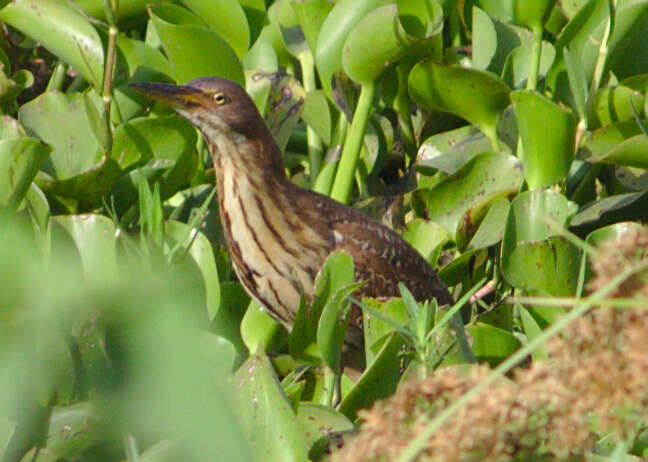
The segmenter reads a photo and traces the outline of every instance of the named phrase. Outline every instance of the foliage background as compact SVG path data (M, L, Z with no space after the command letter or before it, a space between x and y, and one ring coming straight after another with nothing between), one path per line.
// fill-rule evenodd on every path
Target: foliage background
M648 202L647 162L648 1L642 0L280 0L185 0L165 3L140 0L0 0L0 211L0 456L5 460L318 460L362 417L368 443L380 412L396 412L422 390L444 392L451 377L458 388L421 410L415 427L395 447L384 433L382 460L444 457L464 460L545 458L623 460L646 454L644 388L634 388L608 406L576 406L581 414L565 416L538 398L556 392L541 373L566 357L577 358L556 377L569 390L578 390L578 379L599 385L568 396L575 400L604 396L621 369L646 372L628 356L645 332L642 315L619 318L616 330L602 328L611 298L631 312L643 306L644 239L641 225ZM346 255L334 255L319 275L316 317L304 318L289 336L246 296L230 269L212 195L213 170L203 140L187 122L129 90L128 83L149 80L183 83L202 75L220 75L246 86L280 145L292 181L358 207L396 229L439 270L459 302L449 311L436 310L434 302L418 306L404 290L402 300L365 300L365 372L356 382L343 375L339 397L334 386L342 337L333 328L354 287L352 264ZM528 397L530 432L517 432L513 419L497 433L521 438L502 448L458 444L447 424L452 418L478 430L490 423L466 420L480 409L496 414L512 402L495 400L519 386ZM460 309L472 345L468 354L456 354L445 326ZM581 438L560 442L551 436L564 430L568 417L585 424ZM592 354L585 333L593 330L602 338L607 362ZM599 261L616 270L593 281L591 263ZM372 414L360 411L396 392L400 394ZM597 246L606 240L617 245L603 255ZM444 441L458 451L451 456L434 442ZM555 335L566 342L560 349L548 341ZM605 374L586 364L606 364ZM496 369L468 366L475 361Z

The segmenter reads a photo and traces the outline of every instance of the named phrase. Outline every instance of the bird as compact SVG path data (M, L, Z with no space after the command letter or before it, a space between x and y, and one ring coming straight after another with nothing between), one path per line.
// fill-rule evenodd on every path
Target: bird
M380 298L400 295L398 284L403 282L417 301L436 299L439 305L452 305L454 301L447 287L428 261L398 234L370 216L321 194L295 185L286 174L281 152L252 99L240 85L227 79L216 77L200 77L181 85L153 82L139 82L131 84L132 88L150 98L166 104L200 130L208 147L214 164L220 219L227 247L236 275L249 295L265 307L269 314L290 331L303 295L308 301L313 299L316 276L329 255L337 251L345 251L353 258L356 280L364 283L354 295ZM346 342L356 348L362 346L362 311L355 307L351 310Z

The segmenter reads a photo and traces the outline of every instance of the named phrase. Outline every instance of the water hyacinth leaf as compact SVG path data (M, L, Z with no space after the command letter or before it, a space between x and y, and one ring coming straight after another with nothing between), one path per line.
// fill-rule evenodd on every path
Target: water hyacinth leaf
M308 445L295 414L277 378L270 362L266 355L252 355L239 369L234 378L235 382L241 384L237 389L237 413L242 426L254 451L257 460L276 461L291 461L300 462L308 459Z
M370 12L389 3L389 0L341 0L332 8L321 27L317 42L317 49L315 53L316 65L319 73L323 88L329 97L332 97L332 79L335 73L342 71L342 51L346 40L353 27L359 22Z
M84 97L81 93L64 94L57 92L47 92L22 106L18 115L20 123L30 132L35 134L54 149L48 161L44 166L44 170L56 179L64 179L73 177L94 168L102 161L98 143L91 126L86 110ZM93 101L98 110L99 101ZM56 120L56 125L50 122Z
M551 11L557 0L536 0L532 2L524 0L513 0L513 19L518 23L526 26L535 31L543 27Z
M0 11L0 19L41 44L62 60L74 68L92 85L99 87L102 81L104 56L102 43L99 35L89 21L66 3L53 0L40 0L36 2L29 0L17 0L10 3Z
M574 108L578 116L579 120L586 120L586 101L589 93L587 80L579 57L570 52L568 48L564 48L563 52L571 93L574 103Z
M498 38L493 20L483 10L477 6L473 6L472 13L473 56L473 65L476 69L487 70L496 52L498 44Z
M267 310L263 307L255 300L251 300L243 318L241 324L241 337L250 354L254 354L271 349L275 346L284 344L287 338L286 330L268 314Z
M432 264L435 265L440 255L443 246L449 239L448 232L442 227L432 221L416 218L407 224L401 236L412 245L422 256Z
M318 332L321 315L328 303L341 291L352 283L354 278L354 266L352 257L345 252L341 251L330 254L319 271L315 280L314 297L309 307L303 299L304 308L299 310L289 341L289 348L292 355L296 357L302 357L307 350L311 348L311 344L317 343Z
M504 197L498 197L492 203L466 248L468 251L486 248L497 243L502 240L504 233L505 225L510 205L508 200Z
M381 6L371 12L354 26L345 42L342 52L342 65L344 70L349 77L362 85L370 84L376 80L386 68L404 55L409 48L428 34L440 33L440 28L431 31L429 25L435 20L426 14L427 9L423 7L408 12L407 21L401 21L400 8L397 4ZM421 0L421 7L425 2Z
M635 193L620 194L606 197L587 204L572 218L570 225L576 229L578 233L589 232L601 226L627 220L638 219L645 215L645 211L648 206L648 192L637 192Z
M150 2L147 0L120 0L119 7L119 14L120 18L128 18L143 13ZM105 20L105 6L103 0L75 0L75 3L88 14L102 20Z
M92 402L83 401L67 406L55 406L52 410L48 424L47 451L59 458L70 458L83 451L95 445L107 442L109 438L102 422L103 418L98 410L94 408Z
M277 72L278 68L278 59L273 46L265 40L258 39L250 49L243 60L243 66L246 76L246 82L248 78L248 71L254 71Z
M0 417L0 457L4 457L6 451L13 436L18 422L9 419L4 417Z
M456 173L445 179L432 188L417 191L426 208L429 219L444 227L454 237L459 224L467 212L471 211L473 217L478 216L480 211L485 212L488 205L498 197L507 196L518 191L522 184L523 179L521 166L515 157L504 154L483 153L475 157Z
M509 105L509 88L503 81L493 74L473 69L468 69L453 65L447 66L438 64L428 60L418 63L412 70L409 77L409 93L414 101L429 110L437 110L451 113L459 116L478 126L491 140L494 146L498 146L496 127L502 111Z
M426 174L433 174L438 170L450 175L454 174L468 162L479 154L491 151L491 144L488 138L475 126L469 125L434 135L425 140L421 145L418 152L415 167L417 171ZM510 153L507 145L503 145L503 152Z
M593 162L599 162L609 164L640 168L644 169L648 168L648 158L646 155L648 148L648 136L641 134L624 140L609 151L602 155L588 157L586 161Z
M521 88L525 86L528 78L531 56L531 44L523 41L523 44L511 51L506 60L502 74L502 77L507 84L513 88ZM538 71L538 77L543 78L549 71L555 59L555 50L552 44L544 40L542 44L541 59Z
M130 38L123 34L117 35L117 46L123 57L126 67L127 75L132 76L140 66L152 69L162 73L168 76L172 76L172 69L168 61L162 53L157 49L152 47L144 42Z
M365 370L356 384L343 399L338 410L352 420L356 419L358 410L368 408L377 400L382 399L392 394L395 390L401 377L399 372L402 360L400 352L404 345L402 338L399 334L393 333L377 354L375 359Z
M371 298L363 298L363 303L369 308L375 311L381 315L380 318L368 310L363 310L363 324L365 348L365 359L367 368L371 365L383 347L386 341L390 339L395 330L404 329L409 324L410 320L407 310L403 301L400 297L393 297L385 301L381 301ZM395 329L395 324L401 327L399 329ZM386 318L390 322L385 322Z
M329 13L333 6L328 0L291 0L290 2L307 43L313 55L317 49L317 42L320 30Z
M480 0L479 3L482 9L492 17L497 19L501 21L505 21L510 22L513 18L513 13L514 9L513 7L515 0Z
M590 106L590 110L588 115L589 125L592 129L602 126L609 125L614 123L634 120L633 112L633 108L640 116L643 111L644 96L639 92L623 86L612 87L608 86L603 88L596 93Z
M526 181L530 189L542 188L558 182L565 178L573 159L575 122L571 114L540 94L529 89L512 92L511 97L514 106L524 153L524 173Z
M20 137L0 141L0 206L7 206L15 211L25 196L37 172L42 164L50 154L51 148L35 138Z
M301 28L290 0L274 2L268 10L268 16L269 20L277 23L280 31L284 46L289 53L298 59L306 54L310 54L310 49L303 32Z
M331 114L325 94L322 90L314 90L306 95L303 110L301 117L308 126L313 129L320 139L328 146L331 141Z
M524 290L545 295L564 296L573 295L577 284L580 258L579 250L567 241L559 237L560 232L576 209L563 195L554 192L537 190L524 192L514 199L510 208L501 250L501 266L504 277L513 286Z
M212 320L216 315L220 305L220 286L217 267L214 259L214 255L210 244L205 235L194 228L190 228L187 224L172 220L167 220L164 227L166 236L171 238L183 248L187 249L189 255L193 260L200 271L204 284L206 299L206 309L209 320Z
M586 134L578 152L579 157L589 162L597 162L604 158L621 143L628 139L642 134L640 126L632 120L627 122L621 122L602 127Z
M519 306L518 309L520 314L520 318L524 332L528 341L532 341L542 333L542 329L536 320L524 306ZM541 347L531 351L531 356L534 361L546 359L548 356L546 350Z
M116 247L116 229L113 221L104 215L91 214L83 215L61 215L52 217L52 223L64 229L72 239L78 251L82 261L84 273L88 280L95 281L105 277L112 278L118 275Z
M602 227L588 234L586 241L587 243L595 246L599 246L607 242L612 243L621 244L628 237L634 235L632 234L643 229L642 225L635 222L622 222L611 225Z
M215 32L205 27L195 25L173 24L164 20L151 11L151 19L173 71L173 78L181 84L195 78L210 75L222 77L243 85L245 80L241 64L231 47Z
M217 2L205 2L202 0L182 0L182 2L198 15L214 31L229 44L241 61L246 54L250 41L248 23L243 9L239 2L235 0L221 0Z
M0 117L0 140L5 140L13 138L23 137L27 136L23 128L18 121L14 118L5 114Z
M197 137L194 129L189 123L175 115L169 115L153 119L149 117L132 119L116 128L114 133L113 146L111 157L118 162L122 169L127 169L135 164L148 161L152 159L176 161L182 157L194 152Z
M521 346L520 342L510 331L498 328L488 324L478 322L465 327L469 335L470 333L472 349L476 359L481 362L487 362L493 367L500 363L504 359L516 351Z
M345 416L339 412L329 407L310 402L300 402L296 412L297 422L302 432L306 437L308 446L311 447L310 454L310 460L318 460L314 457L313 450L318 450L323 452L318 456L323 456L323 453L330 440L330 433L339 433L352 431L354 427L353 423ZM321 447L313 447L313 445L321 440Z

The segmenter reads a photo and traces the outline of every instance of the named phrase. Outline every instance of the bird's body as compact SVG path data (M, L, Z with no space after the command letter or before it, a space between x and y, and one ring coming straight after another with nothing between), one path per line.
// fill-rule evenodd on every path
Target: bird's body
M358 294L375 297L399 296L398 283L403 282L417 300L436 299L441 304L452 304L452 296L429 263L400 236L369 216L322 195L298 187L287 178L279 149L252 101L240 86L223 78L199 78L183 86L156 84L135 84L136 88L148 95L166 102L201 130L210 148L216 172L220 215L227 245L237 276L250 295L257 299L279 321L290 330L303 294L308 298L313 298L315 276L327 258L333 251L344 250L353 258L357 280L365 282ZM361 317L357 311L351 315L349 338L354 344L358 341Z

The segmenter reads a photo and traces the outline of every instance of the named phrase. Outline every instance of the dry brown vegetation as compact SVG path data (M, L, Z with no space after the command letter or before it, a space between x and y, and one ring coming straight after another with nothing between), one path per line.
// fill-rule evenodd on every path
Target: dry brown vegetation
M584 457L603 433L610 432L630 442L648 418L648 311L642 308L615 308L612 303L595 308L572 324L558 337L544 345L550 357L547 361L535 361L529 368L517 370L512 379L503 378L476 395L437 432L430 438L418 460L461 461L486 461L523 460L532 456L545 456L553 460L578 460ZM490 372L484 365L468 369L444 368L422 381L412 381L403 385L393 397L361 413L360 433L332 457L332 461L394 460L403 448L441 411L484 379ZM592 263L594 274L589 286L592 291L602 288L629 266L645 260L648 247L648 232L642 231L627 236L622 243L610 243L603 246L599 255ZM636 273L617 288L613 297L644 297L648 294L647 271Z

